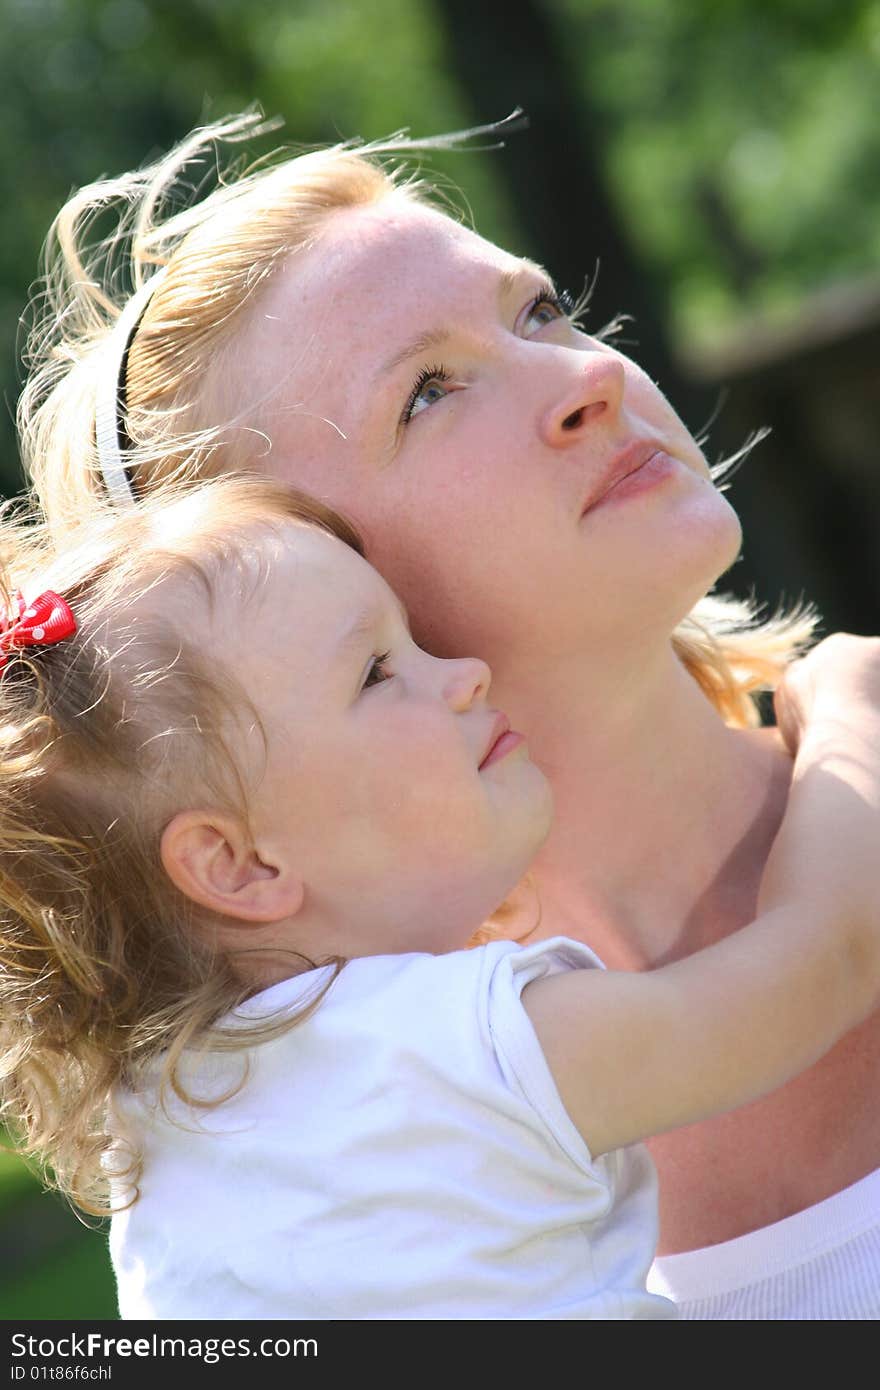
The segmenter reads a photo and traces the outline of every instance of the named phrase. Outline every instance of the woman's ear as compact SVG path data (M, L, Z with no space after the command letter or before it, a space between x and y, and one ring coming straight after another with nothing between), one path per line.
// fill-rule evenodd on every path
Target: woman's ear
M162 864L171 881L188 898L215 913L238 920L259 923L271 923L290 918L298 912L304 900L304 883L288 866L267 864L261 859L243 823L233 815L206 810L187 810L174 816L162 834L160 850Z

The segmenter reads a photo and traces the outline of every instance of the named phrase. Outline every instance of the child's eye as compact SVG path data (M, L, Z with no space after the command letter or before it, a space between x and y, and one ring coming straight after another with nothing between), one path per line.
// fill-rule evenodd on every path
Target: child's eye
M366 689L370 687L381 683L391 678L393 673L386 669L390 656L390 651L376 657L372 662L367 673L362 689Z
M572 297L568 291L557 292L549 287L545 287L533 300L526 310L523 320L525 331L531 331L533 327L539 329L556 320L571 317L575 310L575 305Z
M402 424L408 423L414 416L427 408L448 394L447 383L451 382L451 375L443 366L435 366L421 370L407 399L401 419Z

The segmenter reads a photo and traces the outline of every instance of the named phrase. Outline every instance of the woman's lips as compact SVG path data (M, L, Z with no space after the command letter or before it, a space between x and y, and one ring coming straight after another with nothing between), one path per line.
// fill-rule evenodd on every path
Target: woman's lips
M638 442L628 446L614 456L598 486L592 491L583 510L582 516L604 504L632 497L648 490L668 478L676 468L675 460L654 442Z

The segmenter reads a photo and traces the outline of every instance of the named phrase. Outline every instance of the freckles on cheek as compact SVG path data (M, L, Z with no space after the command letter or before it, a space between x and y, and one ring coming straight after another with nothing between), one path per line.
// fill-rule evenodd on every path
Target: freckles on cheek
M376 531L374 544L368 547L368 554L408 606L414 604L434 615L450 601L450 595L458 595L465 577L481 567L481 553L497 527L506 525L498 499L486 495L486 479L475 477L473 488L461 483L426 486L415 505L388 511Z

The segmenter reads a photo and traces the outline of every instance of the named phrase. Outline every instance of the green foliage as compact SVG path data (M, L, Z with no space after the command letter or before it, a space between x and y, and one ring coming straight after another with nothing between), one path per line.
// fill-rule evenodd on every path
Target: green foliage
M0 1319L5 1321L62 1320L105 1320L118 1318L115 1285L105 1239L99 1232L83 1230L68 1213L69 1238L59 1244L50 1257L14 1279L0 1279Z
M10 1148L5 1146L7 1139L1 1128L0 1131L0 1156L0 1212L20 1196L33 1190L35 1179L19 1156Z
M554 0L554 11L575 59L575 73L589 110L601 125L607 175L649 271L661 281L678 342L698 345L724 333L745 313L783 313L820 285L876 270L880 253L880 127L875 116L880 77L880 5L875 0L838 6L825 0L787 0L769 5L752 0L718 0L701 6L678 0Z
M44 1192L42 1183L10 1146L5 1132L0 1128L0 1237L6 1254L0 1269L0 1320L67 1319L111 1319L117 1316L115 1287L104 1229L85 1226L57 1193Z

